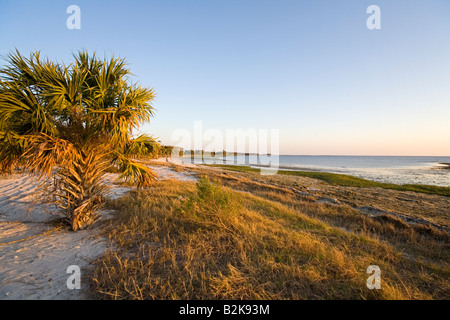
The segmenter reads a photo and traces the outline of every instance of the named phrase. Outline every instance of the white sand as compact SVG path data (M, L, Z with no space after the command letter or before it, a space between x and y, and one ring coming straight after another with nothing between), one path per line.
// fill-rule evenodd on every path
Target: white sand
M7 177L0 178L0 300L8 299L49 300L90 299L87 280L83 281L83 273L90 269L90 263L102 255L111 245L106 239L100 236L101 221L85 231L74 232L62 229L57 230L48 222L56 217L51 212L56 209L44 204L36 204L34 193L38 183L27 176L21 175L15 175ZM176 179L186 181L196 181L195 177L183 172L176 172L168 168L160 166L151 166L159 175L158 179ZM71 275L65 272L70 265L78 265L81 270L81 290L68 290L66 282ZM110 197L117 199L131 189L111 184L112 188ZM110 217L107 211L102 211L102 220L106 220ZM117 176L112 174L107 177L111 181ZM13 242L25 239L24 241Z
M171 164L180 165L184 167L197 167L197 165L195 164L187 163L182 161L182 158L175 158L167 157L169 158L161 157L163 158L159 158L151 160L151 162L162 163Z

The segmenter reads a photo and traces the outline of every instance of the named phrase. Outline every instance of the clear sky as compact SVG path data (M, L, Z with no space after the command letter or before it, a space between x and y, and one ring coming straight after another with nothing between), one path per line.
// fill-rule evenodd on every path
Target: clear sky
M25 54L37 49L51 59L70 60L72 53L84 48L105 56L117 55L125 58L140 84L154 88L157 93L155 118L141 129L169 144L172 131L181 128L193 130L194 121L203 121L203 128L232 129L280 129L280 154L402 155L450 155L450 0L436 0L215 0L84 1L42 1L0 0L0 55L4 56L15 48ZM374 4L381 8L381 30L370 30L366 27L367 7ZM68 30L66 8L73 3L81 8L81 30Z

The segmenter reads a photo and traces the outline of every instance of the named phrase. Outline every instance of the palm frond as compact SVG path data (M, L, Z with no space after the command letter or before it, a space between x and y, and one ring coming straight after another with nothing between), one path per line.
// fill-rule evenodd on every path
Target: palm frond
M150 186L153 181L157 178L157 174L147 166L143 164L124 156L117 154L117 158L116 163L118 163L119 169L121 173L118 178L118 182L127 182L137 186L139 188L145 188Z
M142 134L135 138L130 140L124 152L125 156L140 158L138 157L154 155L160 153L161 149L161 145L157 142L155 138L146 134Z

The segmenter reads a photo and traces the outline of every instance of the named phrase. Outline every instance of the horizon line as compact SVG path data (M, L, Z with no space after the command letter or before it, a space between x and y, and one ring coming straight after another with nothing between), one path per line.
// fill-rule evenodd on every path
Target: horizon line
M450 157L450 153L449 155L377 155L371 154L373 155L343 154L283 154L261 153L261 154L253 152L229 151L224 151L227 153L236 153L239 155L264 155L277 156L275 155L282 156L308 156L315 157L313 156L334 157ZM188 149L184 149L183 152L192 151L201 151L211 153L221 153L225 150L220 151L198 150Z

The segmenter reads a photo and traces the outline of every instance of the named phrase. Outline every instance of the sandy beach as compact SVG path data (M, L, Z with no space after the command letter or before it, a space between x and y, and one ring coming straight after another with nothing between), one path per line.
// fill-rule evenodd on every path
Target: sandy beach
M72 265L78 265L83 273L89 271L90 263L104 254L107 249L112 245L101 233L102 228L110 217L109 210L103 210L101 214L101 220L88 229L77 232L72 232L58 224L58 216L53 213L57 210L46 204L39 203L34 194L39 183L24 175L14 175L0 177L0 299L21 300L58 300L87 299L91 298L88 285L83 283L80 290L68 290L66 283L68 277L67 268ZM195 181L196 179L189 174L174 171L167 166L151 166L158 174L158 180L175 179L182 181ZM108 197L115 199L123 195L132 188L111 184L111 193ZM114 174L108 174L107 178L111 181L118 176ZM163 163L162 159L154 162Z

